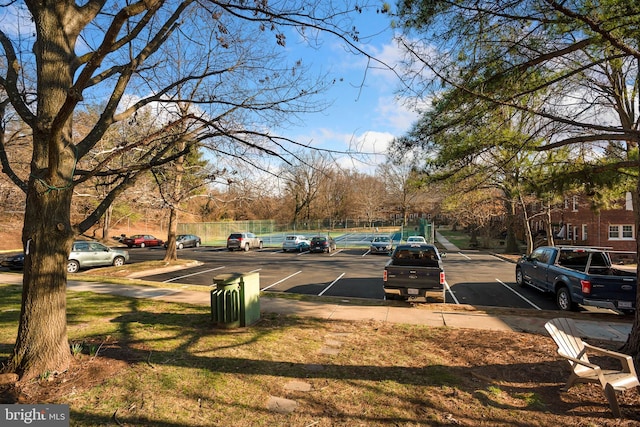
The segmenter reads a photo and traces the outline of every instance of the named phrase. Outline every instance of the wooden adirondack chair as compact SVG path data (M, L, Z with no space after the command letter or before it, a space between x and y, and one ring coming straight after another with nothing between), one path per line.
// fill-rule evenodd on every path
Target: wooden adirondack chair
M567 359L572 368L572 372L564 388L565 392L576 383L583 382L599 383L602 387L614 416L620 418L621 414L616 395L616 391L626 390L640 386L632 358L627 355L590 345L582 340L572 319L564 318L557 318L546 322L545 327L558 346L558 354ZM587 353L610 357L618 360L621 365L621 370L606 370L590 362Z

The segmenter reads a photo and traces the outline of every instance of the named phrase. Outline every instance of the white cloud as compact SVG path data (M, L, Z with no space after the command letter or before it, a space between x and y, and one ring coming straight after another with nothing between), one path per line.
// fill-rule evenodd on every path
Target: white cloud
M378 104L376 108L376 113L378 114L380 122L385 123L400 135L408 131L413 123L418 119L419 115L417 112L407 106L401 98L390 96L383 96L378 99Z

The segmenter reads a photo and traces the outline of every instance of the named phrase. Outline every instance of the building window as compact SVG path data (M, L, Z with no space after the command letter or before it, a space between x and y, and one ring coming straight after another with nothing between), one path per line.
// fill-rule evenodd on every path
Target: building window
M578 210L578 196L573 196L572 201L572 210L573 212L577 212Z
M588 224L583 224L582 227L582 240L584 241L588 240L587 225Z
M634 239L634 225L609 225L609 240L630 240Z

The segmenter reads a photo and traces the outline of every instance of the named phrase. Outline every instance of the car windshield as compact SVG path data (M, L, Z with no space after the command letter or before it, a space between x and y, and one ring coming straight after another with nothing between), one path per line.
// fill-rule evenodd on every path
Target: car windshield
M230 235L230 238L235 239L237 239L242 238L242 234L238 233L235 233Z
M311 240L314 242L322 242L326 241L326 238L322 237L315 237Z
M377 237L372 241L377 242L389 242L390 239L387 237Z
M298 238L295 236L288 236L287 235L286 240L294 240L294 241Z

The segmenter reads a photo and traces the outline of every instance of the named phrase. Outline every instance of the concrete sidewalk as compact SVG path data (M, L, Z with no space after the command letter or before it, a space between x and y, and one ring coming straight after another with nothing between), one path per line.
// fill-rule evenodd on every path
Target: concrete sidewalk
M435 327L446 327L524 332L546 335L544 324L549 318L549 312L545 312L546 317L536 315L536 311L532 310L525 315L503 314L491 314L478 310L460 310L460 306L443 305L442 310L425 309L419 306L393 305L360 305L357 299L342 299L335 302L304 301L265 295L260 298L260 311L264 313L274 313L331 320L358 321L374 320L384 322L423 325ZM76 292L85 291L97 293L110 294L133 298L154 299L171 302L210 306L210 293L205 291L193 291L133 285L118 285L95 282L69 281L68 290ZM631 330L631 321L617 320L613 314L611 320L587 320L576 319L576 325L585 340L593 339L625 342ZM17 284L22 283L22 275L0 273L0 283ZM558 312L556 317L562 317L562 313Z
M506 314L488 314L481 311L460 310L456 311L454 307L443 307L443 310L429 310L418 307L389 305L372 306L358 304L357 300L342 299L338 302L303 301L273 296L261 296L260 301L260 312L305 317L351 321L363 321L372 320L384 322L423 325L437 327L443 326L483 330L497 330L546 334L544 324L549 317L536 316L533 310L525 316ZM210 306L210 292L191 291L140 286L113 285L102 283L72 281L68 285L69 290L113 294L135 298L159 299L165 301ZM631 330L631 323L619 321L579 320L575 323L585 339L593 339L625 342ZM558 317L563 315L558 311Z

